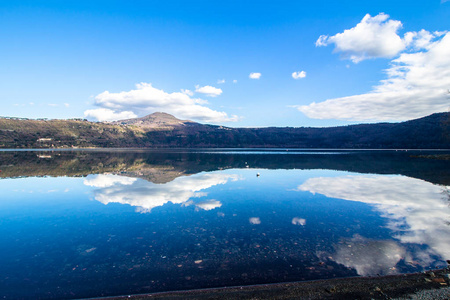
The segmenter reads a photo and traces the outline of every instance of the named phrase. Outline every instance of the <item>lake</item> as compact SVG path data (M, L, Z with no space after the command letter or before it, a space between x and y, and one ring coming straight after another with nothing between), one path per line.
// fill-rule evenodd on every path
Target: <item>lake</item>
M0 151L0 297L7 299L46 299L95 297L191 289L360 276L372 276L418 272L447 266L446 260L450 258L450 160L435 159L448 151L335 151L315 150L209 149L205 150L151 150Z

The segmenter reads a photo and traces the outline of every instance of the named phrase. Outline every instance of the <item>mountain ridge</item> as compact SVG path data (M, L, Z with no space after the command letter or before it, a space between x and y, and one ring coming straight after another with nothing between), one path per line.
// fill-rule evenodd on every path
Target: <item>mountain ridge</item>
M236 128L205 124L180 119L165 113L155 113L141 118L129 119L107 123L95 122L80 119L62 120L35 120L12 118L0 118L0 148L127 148L131 147L140 148L253 148L257 147L266 148L306 148L373 149L450 149L450 113L438 113L418 119L397 123L386 123L364 124L320 128L308 127L296 127Z

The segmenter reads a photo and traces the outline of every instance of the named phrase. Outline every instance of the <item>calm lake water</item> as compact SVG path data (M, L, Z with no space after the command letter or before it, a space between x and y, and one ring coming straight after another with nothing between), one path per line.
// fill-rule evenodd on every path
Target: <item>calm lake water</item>
M0 151L0 299L69 298L93 297L203 288L359 276L372 276L414 272L447 266L445 260L450 259L450 161L421 157L434 152L407 151L267 151L242 149L242 151L209 150L201 151Z

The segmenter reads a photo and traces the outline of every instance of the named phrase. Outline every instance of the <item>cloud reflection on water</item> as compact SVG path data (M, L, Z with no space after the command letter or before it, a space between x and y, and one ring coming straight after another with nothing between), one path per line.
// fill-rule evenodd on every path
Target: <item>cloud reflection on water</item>
M89 176L85 179L83 183L88 186L99 188L102 188L111 187L118 184L121 185L132 185L135 181L136 183L137 178L133 178L121 176L110 174L103 174L101 175Z
M448 200L445 195L448 187L435 185L422 180L401 176L369 175L350 175L339 177L319 177L307 179L302 185L298 186L297 190L321 194L331 198L336 198L367 203L373 205L383 216L389 220L387 226L395 233L394 237L404 244L409 243L429 246L428 252L415 253L414 259L420 261L425 265L432 263L431 256L438 255L443 259L450 259L450 227L448 223L450 219L450 212ZM357 269L362 276L370 273L360 261L358 253L363 254L367 260L375 243L382 242L364 242L361 247L361 239L352 242L359 242L361 251L354 252L352 257L347 255L347 251L340 248L337 250L339 262ZM376 246L377 250L375 256L381 253L394 253L392 259L384 258L385 262L393 266L399 255L403 253L400 246L390 243ZM377 265L382 262L377 260ZM384 268L384 264L379 268Z
M291 222L294 225L298 225L305 226L306 224L306 220L302 218L294 217Z
M249 218L249 223L254 225L258 225L261 224L261 221L259 217L253 217Z
M202 202L195 203L191 200L187 202L186 201L186 206L191 205L191 204L195 205L197 209L210 210L212 210L218 208L222 206L222 204L220 201L213 199L209 199L211 200L200 201Z
M334 255L334 259L336 262L355 269L359 275L364 276L376 275L377 274L381 275L398 274L397 270L395 267L402 259L411 260L410 256L407 252L405 248L395 241L391 240L372 240L356 235L351 239L345 240L343 243L336 247L336 252Z
M154 208L170 202L174 204L183 204L186 206L193 204L197 207L204 210L210 210L221 206L222 204L216 200L205 200L198 203L190 202L190 198L203 197L208 193L200 192L213 186L226 183L230 180L238 180L238 176L218 173L202 173L186 177L180 177L166 184L156 184L140 179L108 174L91 175L83 182L86 185L98 188L93 193L96 200L104 204L113 203L117 203L126 204L137 207L137 211L142 213L149 212Z

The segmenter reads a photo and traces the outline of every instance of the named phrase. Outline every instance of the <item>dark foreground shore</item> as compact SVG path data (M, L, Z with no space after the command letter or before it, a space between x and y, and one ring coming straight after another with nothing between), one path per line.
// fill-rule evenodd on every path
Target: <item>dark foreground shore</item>
M222 288L169 292L139 295L129 295L97 299L163 299L167 300L178 299L434 299L450 299L450 282L449 278L450 270L447 268L421 273L376 277L362 277L346 278L305 282L298 282Z

